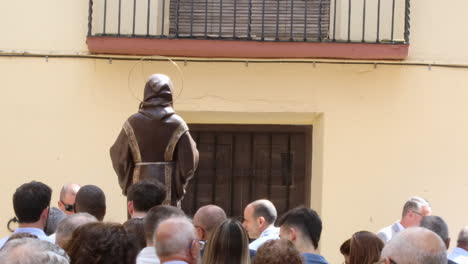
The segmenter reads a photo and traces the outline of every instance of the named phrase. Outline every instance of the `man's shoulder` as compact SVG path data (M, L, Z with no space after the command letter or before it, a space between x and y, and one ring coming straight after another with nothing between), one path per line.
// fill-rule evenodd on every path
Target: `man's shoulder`
M317 254L307 253L302 254L302 255L304 259L304 263L307 264L328 264L328 263L324 257L320 255Z
M136 264L159 264L160 262L158 257L156 253L156 251L154 247L146 247L142 249L137 256L136 260Z
M3 247L7 240L8 240L9 236L8 236L6 237L5 237L1 239L0 240L0 249Z
M452 251L448 256L448 259L453 261L456 263L460 264L464 264L468 263L468 251L465 250L461 248L455 247Z
M398 222L394 222L394 223L379 230L376 234L379 238L381 238L384 242L388 242L393 236L393 234L398 232L399 231Z
M266 242L270 240L274 240L279 239L279 228L277 227L274 227L264 230L260 236L260 237L253 241L249 244L249 249L252 250L256 250L262 245Z

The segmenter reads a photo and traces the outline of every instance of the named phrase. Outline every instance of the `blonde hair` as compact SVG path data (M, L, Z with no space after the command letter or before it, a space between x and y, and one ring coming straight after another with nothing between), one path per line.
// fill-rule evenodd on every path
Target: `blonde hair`
M247 233L240 222L232 219L227 219L216 227L207 244L203 257L202 264L250 264L250 256L248 246L249 242Z

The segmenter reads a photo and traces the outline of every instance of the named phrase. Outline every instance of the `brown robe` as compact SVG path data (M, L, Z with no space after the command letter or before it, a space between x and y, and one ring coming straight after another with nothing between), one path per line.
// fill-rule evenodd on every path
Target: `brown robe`
M198 164L198 153L195 143L191 137L186 124L180 116L176 115L172 106L172 84L167 76L158 74L152 76L146 84L144 101L140 105L140 111L127 119L116 141L110 150L111 157L114 169L117 173L120 186L125 196L129 186L143 179L155 179L168 186L166 202L177 206L183 198L187 184L193 176Z

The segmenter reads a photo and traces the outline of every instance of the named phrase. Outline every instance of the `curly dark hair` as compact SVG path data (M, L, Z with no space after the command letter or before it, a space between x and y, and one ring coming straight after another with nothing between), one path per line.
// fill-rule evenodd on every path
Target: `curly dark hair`
M291 264L303 264L303 259L299 251L294 246L291 241L283 239L277 240L271 240L264 243L257 251L253 260L253 264L282 264L286 263Z
M63 247L70 257L71 263L76 264L134 264L138 252L132 240L128 235L123 225L115 223L92 222L79 227L72 233L72 238L68 244Z

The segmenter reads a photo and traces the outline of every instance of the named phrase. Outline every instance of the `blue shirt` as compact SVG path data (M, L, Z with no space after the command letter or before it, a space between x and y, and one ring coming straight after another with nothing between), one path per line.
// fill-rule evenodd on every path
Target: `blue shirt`
M319 255L310 253L304 253L302 255L304 259L304 264L328 264L328 263L325 259L325 258Z
M449 259L459 264L468 264L468 251L464 250L463 248L455 247L451 253L449 254L448 259Z
M28 233L36 236L41 240L49 241L49 242L54 243L54 241L51 241L51 239L45 234L43 230L36 228L16 228L16 229L13 234L20 233ZM0 240L0 248L2 248L7 240L8 240L9 236Z
M251 250L255 250L255 251L262 245L266 242L270 240L274 240L279 239L279 228L272 225L271 226L264 230L258 238L249 244L249 249Z

